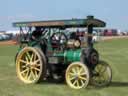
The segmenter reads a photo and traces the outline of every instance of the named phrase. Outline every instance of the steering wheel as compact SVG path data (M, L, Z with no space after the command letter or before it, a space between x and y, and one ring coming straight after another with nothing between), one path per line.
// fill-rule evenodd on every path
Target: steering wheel
M64 48L66 44L67 40L67 37L64 33L60 32L55 32L57 33L53 33L51 37L51 41L53 48Z

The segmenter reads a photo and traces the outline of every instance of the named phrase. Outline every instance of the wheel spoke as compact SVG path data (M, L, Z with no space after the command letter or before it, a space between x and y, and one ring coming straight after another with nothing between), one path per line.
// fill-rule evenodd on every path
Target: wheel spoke
M78 67L76 67L76 72L79 73L80 73L80 68Z
M25 68L26 68L26 65L23 65L20 67Z
M25 58L28 64L29 60L28 57L25 55Z
M20 73L22 74L28 71L30 69L28 69L28 68L24 70Z
M34 53L32 53L30 60L31 63L33 61Z
M99 64L96 66L98 71L100 71L102 69L102 65L100 64Z
M36 65L40 60L41 59L38 59L35 61L34 62Z
M109 78L108 74L106 77L105 74L102 74L101 76L103 81L104 80L105 81L109 79Z
M69 80L71 81L75 79L74 75L72 78L71 76Z
M79 77L79 78L86 81L86 77L80 76Z
M72 68L72 72L75 73L77 73L75 69L76 68Z
M28 77L28 80L30 80L32 75L31 70L30 73Z
M72 76L74 76L76 74L70 71L69 75Z
M107 69L105 65L100 71L100 73L104 73L106 70Z
M76 80L71 84L75 85L77 82L77 80Z
M82 75L86 76L86 73L84 72L79 74L82 76Z
M40 67L42 65L40 64L36 64L35 63L36 67Z
M26 64L29 63L27 61L20 59L19 61Z
M76 80L76 86L79 87L80 87L80 85L78 80Z
M79 73L80 75L83 70L82 66L79 70Z
M34 67L35 70L40 72L40 69L36 67Z
M38 77L38 74L36 70L35 71L35 76Z
M26 52L26 55L30 61L31 56L30 56L29 52Z
M84 84L84 81L82 80L80 80L80 81L83 87Z
M33 56L35 62L36 58L36 54L34 52L34 58Z
M26 80L27 79L29 74L29 70L28 70L25 76Z
M106 66L105 66L101 64L97 65L97 69L96 67L97 70L95 70L99 73L104 73L106 70Z
M36 77L32 69L31 72L31 73L34 80L36 79Z

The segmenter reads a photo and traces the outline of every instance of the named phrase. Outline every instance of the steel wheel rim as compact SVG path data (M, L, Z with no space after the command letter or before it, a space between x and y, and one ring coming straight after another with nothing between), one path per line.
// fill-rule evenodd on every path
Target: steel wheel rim
M70 87L75 89L79 89L83 88L87 86L89 81L89 72L86 66L85 68L85 65L80 63L79 63L75 63L71 64L70 68L69 66L66 72L66 79L67 83Z
M40 56L35 49L34 51L33 48L26 48L25 50L25 47L21 53L20 52L17 58L16 64L17 74L20 79L25 83L34 83L38 81L41 75L42 71L42 61Z

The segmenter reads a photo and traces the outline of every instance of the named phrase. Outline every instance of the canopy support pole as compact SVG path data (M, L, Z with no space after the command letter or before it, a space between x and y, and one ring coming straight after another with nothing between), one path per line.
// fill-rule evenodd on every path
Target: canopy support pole
M93 48L93 44L92 40L93 34L92 36L93 30L93 25L89 25L87 30L88 30L87 40L87 44L89 48Z

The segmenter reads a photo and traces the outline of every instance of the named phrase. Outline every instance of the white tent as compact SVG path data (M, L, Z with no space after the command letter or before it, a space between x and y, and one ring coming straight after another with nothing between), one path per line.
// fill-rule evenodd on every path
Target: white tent
M18 30L10 30L5 32L7 33L5 34L11 34L15 35L20 33L20 31Z

